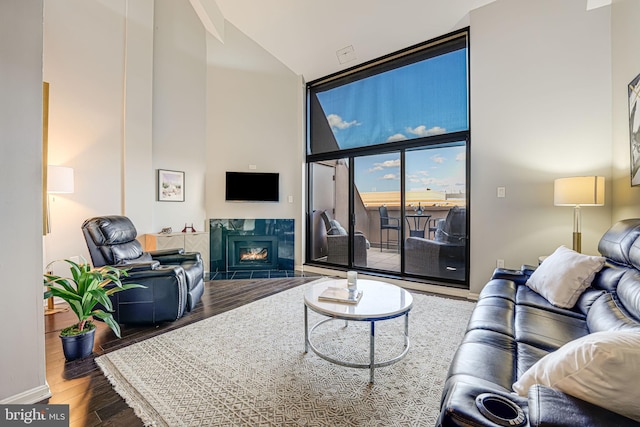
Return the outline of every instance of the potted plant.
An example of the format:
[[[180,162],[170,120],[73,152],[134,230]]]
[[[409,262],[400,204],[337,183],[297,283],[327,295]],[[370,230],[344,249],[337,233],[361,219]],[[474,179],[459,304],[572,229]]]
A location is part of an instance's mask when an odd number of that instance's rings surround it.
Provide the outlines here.
[[[106,266],[92,269],[86,260],[81,264],[65,259],[69,266],[71,277],[62,277],[51,274],[44,274],[44,284],[46,288],[43,298],[58,297],[66,301],[78,318],[77,323],[63,329],[60,334],[65,357],[68,361],[83,358],[92,354],[96,325],[91,321],[95,318],[101,319],[112,329],[116,336],[120,338],[120,327],[111,314],[113,307],[109,296],[117,292],[132,288],[145,287],[137,284],[121,284],[121,277],[127,277],[126,270],[111,266]],[[95,307],[99,304],[108,311]]]

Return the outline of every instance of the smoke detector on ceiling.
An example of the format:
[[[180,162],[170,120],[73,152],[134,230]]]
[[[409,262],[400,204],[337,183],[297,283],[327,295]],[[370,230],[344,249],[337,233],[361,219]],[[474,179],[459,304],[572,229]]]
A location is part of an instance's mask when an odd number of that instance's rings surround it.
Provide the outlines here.
[[[337,51],[336,50],[336,54],[340,64],[344,64],[352,61],[356,59],[356,57],[354,49],[352,45],[348,46]]]

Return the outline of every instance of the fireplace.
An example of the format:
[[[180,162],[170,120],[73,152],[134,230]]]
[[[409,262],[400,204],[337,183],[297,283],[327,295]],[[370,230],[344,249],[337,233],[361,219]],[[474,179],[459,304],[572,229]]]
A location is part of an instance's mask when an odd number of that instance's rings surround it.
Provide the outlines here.
[[[224,273],[232,271],[234,276],[239,275],[252,276],[253,272],[276,271],[294,271],[294,247],[295,235],[294,219],[275,219],[271,218],[259,219],[237,219],[211,219],[209,228],[210,234],[210,272],[217,272]]]
[[[227,239],[227,249],[228,271],[241,270],[267,270],[276,269],[278,265],[278,240],[276,236],[240,235],[229,235]]]

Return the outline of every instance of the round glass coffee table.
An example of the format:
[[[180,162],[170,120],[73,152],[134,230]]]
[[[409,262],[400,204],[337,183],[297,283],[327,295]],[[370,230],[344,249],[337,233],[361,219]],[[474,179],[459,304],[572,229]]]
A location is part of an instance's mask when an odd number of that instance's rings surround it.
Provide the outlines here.
[[[370,383],[374,383],[374,369],[390,365],[402,359],[408,352],[410,345],[408,330],[409,313],[413,305],[413,298],[409,292],[398,286],[379,281],[361,279],[357,279],[357,289],[362,291],[362,297],[357,304],[321,301],[317,298],[327,287],[347,287],[346,279],[337,279],[324,281],[311,286],[305,291],[304,302],[305,354],[310,349],[320,357],[328,361],[342,366],[369,369],[370,373]],[[323,353],[313,344],[311,337],[314,330],[319,326],[334,319],[340,319],[346,321],[359,321],[370,322],[369,363],[354,363],[340,360]],[[402,351],[399,355],[383,361],[375,362],[375,328],[376,322],[404,316],[404,345]],[[322,320],[309,329],[308,318],[308,308],[329,318]]]

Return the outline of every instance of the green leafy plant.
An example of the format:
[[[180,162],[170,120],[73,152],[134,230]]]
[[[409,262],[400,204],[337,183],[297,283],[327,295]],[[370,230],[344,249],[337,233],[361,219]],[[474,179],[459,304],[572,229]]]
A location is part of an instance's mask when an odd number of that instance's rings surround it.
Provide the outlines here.
[[[105,266],[93,269],[85,260],[80,264],[65,258],[63,261],[69,264],[71,277],[63,277],[50,274],[44,274],[44,284],[46,288],[43,298],[58,297],[67,302],[78,318],[78,323],[62,330],[61,336],[77,335],[95,328],[91,321],[94,317],[102,320],[112,329],[116,336],[120,337],[120,327],[111,314],[113,307],[109,295],[132,288],[142,288],[146,287],[138,284],[122,284],[121,277],[128,277],[126,270],[111,266]],[[102,305],[107,311],[95,307],[98,303]]]

